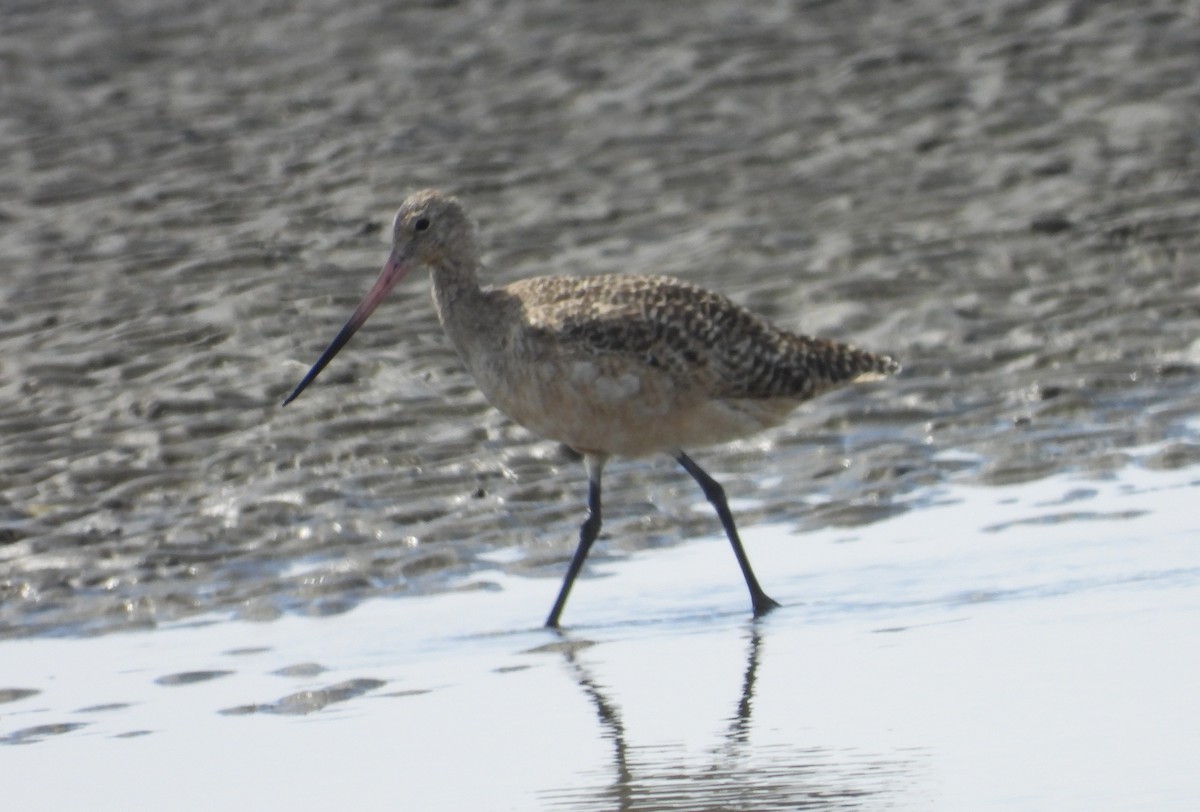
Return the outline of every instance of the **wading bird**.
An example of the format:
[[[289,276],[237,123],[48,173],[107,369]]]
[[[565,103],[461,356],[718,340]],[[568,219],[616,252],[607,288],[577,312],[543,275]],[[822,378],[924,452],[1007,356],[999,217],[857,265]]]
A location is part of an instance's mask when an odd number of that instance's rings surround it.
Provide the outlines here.
[[[583,456],[589,480],[588,509],[577,548],[545,625],[556,628],[570,591],[601,526],[601,473],[610,456],[640,457],[656,453],[670,453],[700,486],[719,517],[744,576],[756,618],[779,605],[762,590],[747,557],[721,486],[687,455],[684,449],[730,441],[780,423],[799,403],[839,385],[895,373],[900,366],[890,358],[832,341],[789,333],[720,295],[666,276],[533,277],[501,287],[480,286],[481,264],[476,229],[458,200],[434,189],[408,196],[395,216],[391,252],[379,277],[332,342],[284,402],[296,399],[355,333],[395,285],[415,268],[431,272],[434,304],[443,328],[488,401],[515,421],[541,437],[561,442]]]

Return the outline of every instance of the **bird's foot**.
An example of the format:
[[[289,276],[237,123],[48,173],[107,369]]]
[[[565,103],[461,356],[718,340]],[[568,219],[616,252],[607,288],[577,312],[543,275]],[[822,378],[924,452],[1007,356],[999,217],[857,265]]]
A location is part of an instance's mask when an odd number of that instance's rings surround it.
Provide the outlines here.
[[[771,611],[781,606],[781,604],[764,594],[753,597],[753,616],[756,618],[762,617]]]

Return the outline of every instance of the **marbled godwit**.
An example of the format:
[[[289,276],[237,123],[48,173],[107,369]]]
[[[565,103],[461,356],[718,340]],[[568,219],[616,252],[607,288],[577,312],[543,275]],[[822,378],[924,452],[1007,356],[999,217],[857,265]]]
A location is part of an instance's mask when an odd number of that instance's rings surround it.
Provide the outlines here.
[[[410,195],[394,217],[392,250],[378,280],[283,405],[295,399],[349,340],[390,291],[414,267],[431,271],[435,307],[444,329],[489,402],[535,434],[561,442],[583,455],[589,480],[588,515],[581,527],[579,543],[545,625],[556,627],[574,581],[601,527],[601,472],[609,457],[670,453],[696,481],[718,515],[745,578],[756,617],[779,605],[763,591],[751,568],[721,486],[686,454],[684,448],[725,442],[778,424],[801,402],[838,385],[893,373],[900,368],[892,359],[831,341],[787,333],[724,297],[675,279],[657,276],[538,277],[499,287],[481,287],[477,234],[460,201],[433,189]]]

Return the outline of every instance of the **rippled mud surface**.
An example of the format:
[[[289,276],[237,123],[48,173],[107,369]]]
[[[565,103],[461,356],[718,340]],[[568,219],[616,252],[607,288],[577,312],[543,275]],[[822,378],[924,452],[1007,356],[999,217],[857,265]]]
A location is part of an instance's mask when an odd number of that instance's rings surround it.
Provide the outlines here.
[[[440,332],[422,279],[401,289],[303,398],[285,410],[278,406],[375,277],[391,212],[410,190],[436,184],[462,195],[481,223],[489,268],[499,282],[539,273],[665,272],[719,289],[788,326],[892,353],[906,365],[900,378],[834,394],[808,405],[782,430],[695,455],[735,496],[742,524],[862,525],[922,506],[907,496],[941,484],[1008,484],[1076,471],[1102,475],[1127,464],[1131,448],[1157,444],[1146,468],[1182,468],[1200,461],[1192,418],[1200,405],[1200,275],[1197,271],[1200,8],[1194,3],[684,3],[431,2],[378,6],[320,1],[25,3],[5,3],[0,38],[0,635],[91,634],[221,610],[249,618],[341,613],[372,595],[442,592],[480,569],[547,575],[547,602],[573,544],[585,490],[581,467],[486,407]],[[716,528],[693,485],[668,459],[613,466],[606,480],[608,557]]]

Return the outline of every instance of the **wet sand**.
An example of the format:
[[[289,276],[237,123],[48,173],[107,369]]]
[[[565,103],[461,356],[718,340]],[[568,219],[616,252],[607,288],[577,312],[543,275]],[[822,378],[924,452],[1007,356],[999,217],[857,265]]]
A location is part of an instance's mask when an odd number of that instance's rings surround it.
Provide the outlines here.
[[[579,721],[545,748],[586,748],[555,779],[514,771],[512,806],[583,805],[581,770],[606,787],[617,735],[595,696],[669,690],[640,677],[617,686],[603,672],[655,661],[655,650],[732,669],[705,710],[712,749],[746,753],[765,776],[775,763],[729,726],[753,638],[779,687],[748,729],[765,736],[773,713],[823,716],[787,741],[781,765],[825,763],[829,805],[879,807],[836,790],[876,771],[920,797],[950,798],[989,761],[980,740],[935,726],[935,696],[907,698],[830,670],[843,659],[882,679],[888,628],[932,621],[934,640],[899,645],[911,681],[949,691],[948,665],[963,652],[1062,652],[1055,680],[1030,667],[964,670],[961,679],[1010,702],[963,718],[1035,724],[1052,708],[1054,755],[1113,741],[1095,776],[1006,747],[990,780],[1026,775],[1025,794],[979,791],[971,808],[1102,808],[1093,786],[1158,809],[1196,793],[1173,759],[1199,750],[1146,696],[1192,711],[1196,669],[1164,618],[1193,619],[1195,561],[1186,545],[1162,548],[1182,574],[1169,590],[1132,589],[1110,608],[1098,586],[1067,626],[1054,597],[1194,528],[1186,498],[1160,506],[1130,477],[1161,474],[1186,493],[1200,464],[1200,276],[1196,275],[1200,11],[1195,4],[754,3],[702,2],[647,10],[641,3],[474,2],[352,6],[313,0],[195,4],[119,0],[101,4],[8,2],[0,16],[0,695],[0,735],[40,779],[71,750],[78,768],[129,745],[153,776],[181,713],[197,724],[192,757],[218,764],[239,722],[286,752],[278,712],[231,718],[218,711],[335,685],[335,701],[304,720],[372,720],[336,758],[420,750],[436,718],[461,748],[474,729],[575,705]],[[562,653],[522,655],[549,642],[537,630],[576,539],[586,485],[579,465],[486,407],[438,328],[423,279],[406,284],[297,404],[279,405],[376,275],[390,213],[408,191],[435,184],[460,194],[480,220],[488,267],[498,282],[541,273],[666,272],[722,291],[786,326],[893,354],[906,365],[900,378],[822,397],[775,433],[693,455],[727,486],[764,586],[789,609],[757,628],[746,625],[740,583],[699,493],[669,459],[615,464],[606,480],[606,523],[593,568],[620,574],[580,582],[563,620],[595,645],[577,653],[597,692]],[[1021,514],[954,525],[940,510],[947,494],[974,488],[995,503],[1013,487],[1045,487],[1064,504],[1045,523]],[[423,763],[427,809],[459,803],[463,768],[489,776],[487,746]],[[125,690],[52,697],[95,656],[107,681],[130,656],[144,679]],[[880,575],[938,581],[930,617],[892,594],[871,598]],[[994,583],[946,565],[1014,534],[1041,540],[987,561]],[[684,744],[639,754],[659,777],[697,768]],[[856,707],[893,719],[908,734],[885,743],[855,727]],[[683,569],[652,595],[635,573],[667,578],[673,561],[712,548],[713,568]],[[375,702],[413,661],[421,694],[396,703]],[[1151,645],[1166,642],[1115,673],[1105,646]],[[957,610],[978,593],[1000,618],[959,624]],[[307,661],[332,664],[320,678],[264,676]],[[1108,739],[1084,722],[1094,705],[1115,708]],[[232,674],[169,686],[152,680],[207,670]],[[837,579],[828,569],[839,550],[864,556]],[[941,562],[870,563],[929,548]],[[648,741],[691,741],[664,719]],[[224,653],[265,647],[270,668]],[[978,763],[941,759],[967,741]],[[1041,581],[1027,570],[1044,553],[1054,574]],[[466,684],[474,703],[430,689]],[[1087,541],[1117,532],[1098,559]],[[832,682],[843,700],[819,704]],[[231,782],[246,804],[257,790]]]
[[[585,486],[579,468],[485,407],[438,328],[422,280],[406,286],[301,403],[278,406],[369,284],[384,256],[383,225],[407,191],[436,184],[462,194],[481,221],[489,266],[499,281],[537,273],[668,272],[723,291],[788,326],[892,353],[906,364],[901,380],[824,397],[779,432],[699,455],[734,495],[762,503],[742,521],[788,521],[805,528],[866,523],[908,507],[899,496],[942,483],[1002,483],[1123,465],[1126,445],[1172,439],[1161,465],[1191,465],[1200,455],[1180,422],[1197,411],[1196,164],[1190,160],[1199,110],[1197,22],[1182,5],[1084,9],[942,3],[805,5],[712,3],[648,14],[632,3],[568,10],[553,3],[408,5],[391,9],[245,2],[206,5],[10,6],[0,41],[6,64],[0,146],[5,162],[0,210],[3,532],[0,622],[8,634],[107,631],[227,608],[250,617],[339,612],[372,595],[436,591],[489,550],[518,546],[530,570],[557,569],[572,546]],[[613,554],[675,542],[712,524],[687,510],[694,491],[666,460],[621,468],[608,485]],[[280,577],[296,559],[310,560],[320,579]]]

